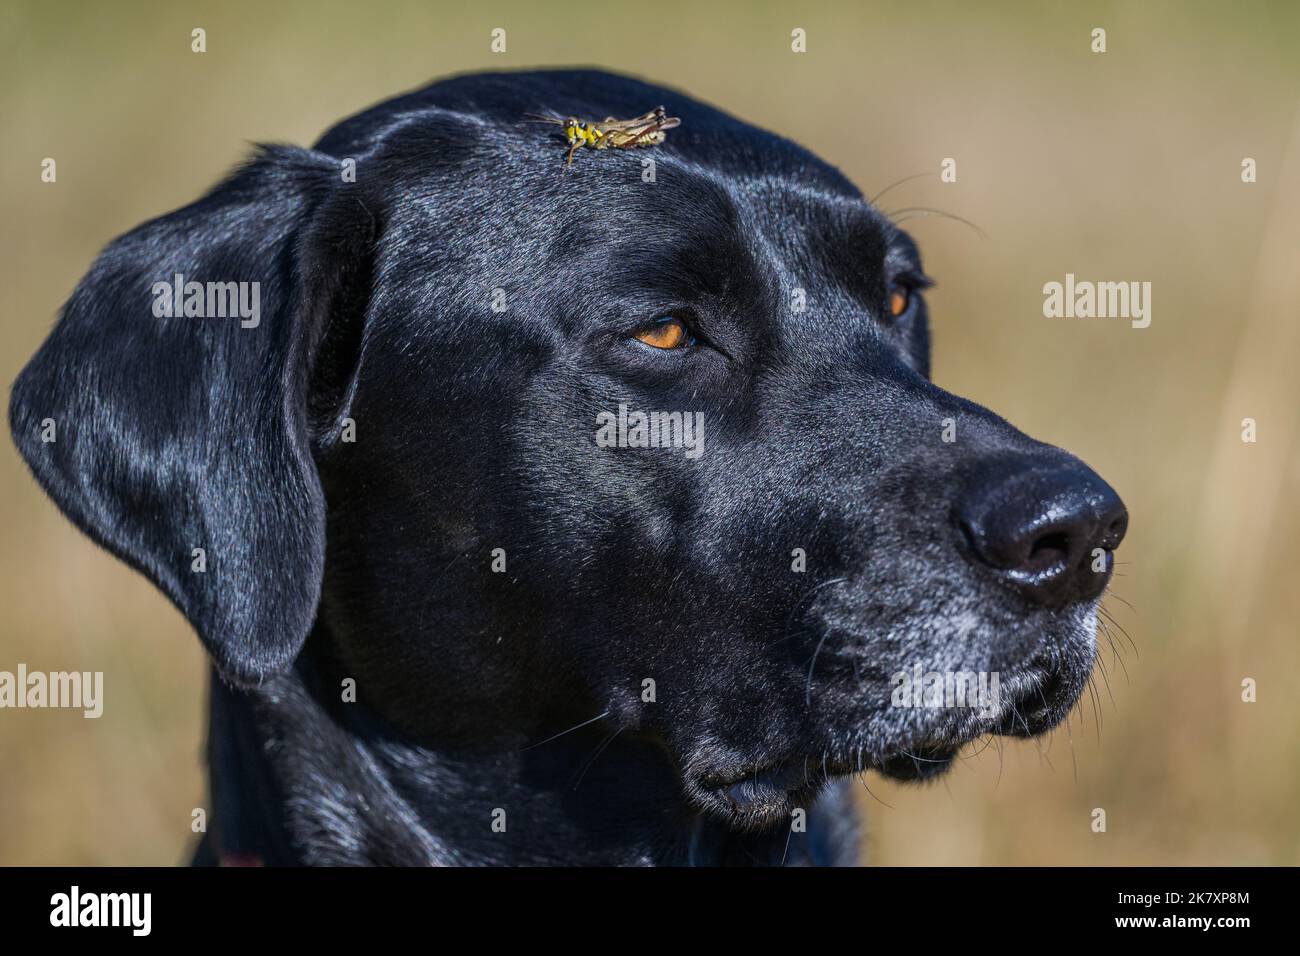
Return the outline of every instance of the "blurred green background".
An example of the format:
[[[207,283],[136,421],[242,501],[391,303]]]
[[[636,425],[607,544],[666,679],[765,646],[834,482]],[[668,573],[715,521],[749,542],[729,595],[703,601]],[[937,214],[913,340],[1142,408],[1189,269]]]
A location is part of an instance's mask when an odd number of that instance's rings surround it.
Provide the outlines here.
[[[929,206],[975,221],[989,238],[938,215],[908,221],[939,286],[931,293],[937,383],[999,411],[1032,435],[1079,453],[1122,493],[1133,517],[1108,608],[1137,646],[1104,658],[1108,676],[1048,741],[1003,743],[963,760],[940,784],[902,788],[872,777],[866,857],[877,864],[1300,864],[1300,587],[1300,367],[1300,5],[1293,3],[988,4],[952,3],[308,3],[66,4],[45,0],[0,6],[0,109],[3,212],[0,233],[0,379],[9,384],[45,336],[62,302],[109,238],[196,197],[260,140],[308,144],[335,121],[380,99],[457,71],[596,64],[671,85],[812,147],[870,193],[916,173],[881,201],[886,209]],[[0,864],[170,864],[187,858],[191,808],[202,805],[204,658],[188,625],[152,586],[82,538],[41,493],[7,440],[0,449],[0,668],[105,671],[106,715],[96,722],[71,711],[0,710]],[[1044,319],[1042,286],[1070,272],[1082,279],[1152,281],[1153,324],[1143,331],[1117,320]],[[208,52],[190,53],[190,29],[206,28]],[[489,33],[506,28],[508,52],[489,53]],[[1107,29],[1107,53],[1090,52],[1091,28]],[[42,158],[57,159],[58,183],[40,182]],[[959,181],[940,183],[939,163],[955,157]],[[1240,441],[1242,418],[1258,420],[1258,443]],[[1240,181],[1242,158],[1258,161],[1258,183]],[[1244,677],[1258,680],[1258,703],[1240,701]],[[1092,808],[1107,809],[1107,833],[1090,831]],[[790,52],[793,28],[807,30],[807,53]]]

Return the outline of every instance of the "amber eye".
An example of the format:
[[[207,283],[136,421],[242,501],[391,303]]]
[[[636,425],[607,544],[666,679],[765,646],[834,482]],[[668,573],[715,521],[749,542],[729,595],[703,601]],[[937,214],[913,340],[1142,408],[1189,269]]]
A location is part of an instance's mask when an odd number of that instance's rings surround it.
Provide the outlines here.
[[[669,350],[680,348],[690,344],[692,339],[689,329],[683,321],[674,317],[665,317],[635,333],[634,338],[643,343],[658,349]]]
[[[889,294],[889,306],[891,315],[895,318],[902,316],[908,309],[910,304],[910,291],[907,287],[895,284],[890,287]]]

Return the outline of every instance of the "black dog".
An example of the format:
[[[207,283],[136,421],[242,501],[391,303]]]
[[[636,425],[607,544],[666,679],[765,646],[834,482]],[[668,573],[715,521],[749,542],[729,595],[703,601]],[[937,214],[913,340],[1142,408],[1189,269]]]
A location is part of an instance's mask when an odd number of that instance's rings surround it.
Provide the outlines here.
[[[927,282],[914,244],[839,173],[800,147],[668,90],[600,72],[564,72],[463,76],[384,103],[337,125],[311,150],[270,147],[195,204],[142,225],[109,246],[71,297],[54,332],[14,385],[10,420],[18,446],[46,491],[89,536],[150,577],[190,619],[215,661],[209,740],[214,821],[198,860],[324,863],[850,863],[857,853],[846,781],[867,768],[905,779],[937,774],[977,734],[1037,735],[1062,719],[1086,683],[1095,656],[1095,610],[1128,518],[1116,494],[1085,465],[928,382]],[[563,133],[523,115],[636,116],[661,104],[683,123],[652,149],[580,151],[566,172]],[[1001,693],[978,707],[911,695],[912,675],[997,674]],[[254,311],[213,318],[211,294],[188,307],[190,283],[245,283]],[[637,439],[639,413],[656,415],[657,443]]]

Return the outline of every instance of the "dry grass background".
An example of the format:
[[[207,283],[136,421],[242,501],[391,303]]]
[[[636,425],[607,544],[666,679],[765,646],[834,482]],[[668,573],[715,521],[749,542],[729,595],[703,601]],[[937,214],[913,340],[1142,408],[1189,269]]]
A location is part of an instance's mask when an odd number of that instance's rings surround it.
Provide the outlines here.
[[[69,4],[45,1],[0,7],[1,237],[0,379],[9,383],[46,333],[62,301],[110,237],[193,198],[246,153],[248,141],[310,142],[332,122],[389,95],[456,71],[578,64],[609,66],[677,87],[814,147],[869,192],[955,156],[960,180],[917,179],[890,192],[886,207],[933,206],[978,222],[988,239],[939,216],[909,222],[940,285],[932,292],[938,383],[1000,411],[1031,434],[1078,452],[1122,493],[1133,515],[1117,578],[1108,607],[1137,643],[1119,663],[1106,653],[1109,680],[1048,743],[1007,743],[962,761],[945,782],[918,790],[871,780],[869,854],[877,863],[1300,864],[1300,695],[1296,695],[1300,495],[1300,8],[1291,3],[961,4],[494,3]],[[191,808],[200,804],[204,661],[189,627],[151,586],[84,540],[40,493],[7,441],[0,448],[0,668],[104,670],[107,714],[97,722],[63,711],[0,711],[0,863],[172,863],[185,858]],[[1121,321],[1043,319],[1041,286],[1069,272],[1092,279],[1152,281],[1153,325],[1139,332]],[[488,54],[489,30],[507,28],[509,53]],[[1088,52],[1091,27],[1107,28],[1109,53]],[[191,27],[206,27],[209,53],[189,53]],[[1258,160],[1259,183],[1240,183],[1241,157]],[[1240,420],[1258,419],[1258,444],[1239,441]],[[1259,702],[1240,703],[1240,680],[1258,679]],[[790,53],[790,29],[808,30],[808,53]],[[58,183],[41,183],[39,162],[57,158]],[[1108,833],[1090,832],[1090,811],[1107,808]]]

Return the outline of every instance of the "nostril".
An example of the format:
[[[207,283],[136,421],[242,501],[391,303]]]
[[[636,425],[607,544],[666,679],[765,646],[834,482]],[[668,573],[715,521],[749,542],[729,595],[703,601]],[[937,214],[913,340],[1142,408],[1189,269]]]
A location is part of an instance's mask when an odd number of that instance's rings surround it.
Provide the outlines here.
[[[1058,531],[1042,535],[1033,541],[1027,559],[1023,562],[1018,570],[1036,575],[1058,568],[1064,568],[1069,558],[1070,540],[1065,532]]]
[[[1012,458],[990,463],[972,473],[958,508],[969,556],[1037,603],[1055,607],[1072,601],[1093,598],[1105,587],[1112,565],[1110,554],[1119,544],[1127,528],[1127,512],[1115,492],[1082,463],[1044,464],[1031,458]],[[1096,550],[1105,551],[1105,561],[1098,566]]]
[[[1112,551],[1116,549],[1122,541],[1126,533],[1128,521],[1127,511],[1120,505],[1119,514],[1106,525],[1106,529],[1099,542],[1099,546]]]

